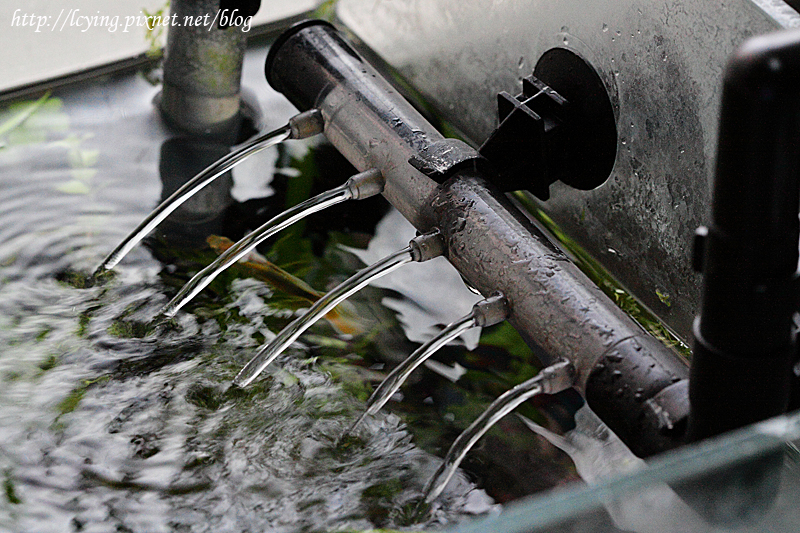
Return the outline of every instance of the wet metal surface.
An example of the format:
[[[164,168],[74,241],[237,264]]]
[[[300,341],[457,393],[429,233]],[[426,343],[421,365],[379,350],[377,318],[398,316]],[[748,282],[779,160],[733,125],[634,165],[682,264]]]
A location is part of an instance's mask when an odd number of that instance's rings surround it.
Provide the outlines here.
[[[496,126],[496,94],[502,90],[514,93],[521,77],[529,75],[542,53],[553,47],[566,47],[588,60],[602,77],[617,113],[618,142],[616,163],[609,181],[594,191],[577,191],[559,183],[551,188],[552,196],[542,207],[565,231],[596,258],[629,290],[685,339],[691,338],[691,325],[699,300],[699,277],[689,266],[693,230],[707,220],[716,138],[722,69],[727,56],[748,36],[800,24],[800,16],[780,0],[736,0],[722,4],[703,0],[670,0],[662,2],[557,0],[512,2],[466,3],[457,0],[373,2],[369,0],[341,0],[338,6],[339,19],[418,90],[435,111],[479,146]]]

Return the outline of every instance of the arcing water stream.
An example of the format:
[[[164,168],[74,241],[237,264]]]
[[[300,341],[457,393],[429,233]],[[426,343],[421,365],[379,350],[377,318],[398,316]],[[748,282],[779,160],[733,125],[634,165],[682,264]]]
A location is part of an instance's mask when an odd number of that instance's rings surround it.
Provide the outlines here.
[[[287,125],[258,137],[248,142],[239,149],[216,161],[188,181],[153,210],[145,218],[126,238],[122,240],[97,268],[96,275],[100,275],[106,271],[113,268],[139,243],[154,229],[173,212],[196,194],[215,180],[249,157],[290,138],[291,128]]]
[[[246,387],[276,358],[293,342],[319,319],[353,294],[366,286],[371,282],[392,272],[412,261],[423,261],[441,255],[443,248],[442,237],[436,233],[419,236],[413,239],[408,247],[392,253],[377,262],[358,272],[334,288],[312,306],[303,316],[299,317],[285,328],[267,345],[260,349],[257,353],[234,379],[234,386]],[[424,255],[419,254],[419,250],[426,248],[417,242],[433,243],[434,252]]]
[[[378,171],[368,171],[350,178],[345,184],[322,193],[280,213],[246,236],[223,253],[215,261],[192,277],[192,278],[158,314],[170,318],[216,278],[223,271],[243,258],[260,244],[273,235],[312,214],[351,199],[367,198],[380,193],[383,188],[383,179]]]
[[[480,302],[474,306],[470,313],[450,324],[432,339],[422,345],[400,364],[396,366],[388,376],[383,380],[370,397],[364,412],[347,432],[350,433],[368,416],[376,414],[391,398],[407,380],[413,371],[435,354],[439,349],[458,337],[470,328],[493,325],[505,319],[507,314],[507,303],[502,295],[498,294],[488,299]],[[490,309],[489,316],[482,311],[486,308]]]

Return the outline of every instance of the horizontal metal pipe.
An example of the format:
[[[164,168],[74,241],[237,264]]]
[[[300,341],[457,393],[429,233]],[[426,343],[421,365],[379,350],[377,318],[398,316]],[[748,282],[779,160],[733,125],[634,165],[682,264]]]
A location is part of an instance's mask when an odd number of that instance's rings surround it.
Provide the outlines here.
[[[284,93],[301,111],[315,106],[325,115],[325,135],[358,169],[377,168],[386,177],[385,197],[422,232],[437,226],[447,239],[448,258],[470,284],[486,296],[500,289],[507,297],[511,311],[509,320],[524,337],[542,363],[548,365],[561,358],[571,360],[578,373],[576,386],[600,417],[639,455],[646,456],[677,445],[681,434],[663,430],[686,416],[686,394],[672,388],[686,378],[689,370],[677,354],[651,337],[597,288],[574,264],[499,191],[472,170],[461,170],[440,186],[408,162],[444,138],[341,38],[331,25],[309,22],[290,30],[273,45],[266,63],[267,78],[274,88]],[[673,402],[661,402],[664,391],[672,391]]]

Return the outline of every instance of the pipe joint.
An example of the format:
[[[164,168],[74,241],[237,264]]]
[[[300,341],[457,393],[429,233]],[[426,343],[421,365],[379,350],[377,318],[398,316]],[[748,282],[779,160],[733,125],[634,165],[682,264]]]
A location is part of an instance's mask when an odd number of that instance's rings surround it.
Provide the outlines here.
[[[576,370],[572,363],[564,358],[541,370],[537,377],[540,378],[540,382],[543,394],[554,394],[566,390],[574,385],[577,374]]]
[[[297,140],[307,138],[322,133],[324,129],[324,119],[322,113],[317,109],[311,109],[300,113],[289,120],[289,125],[291,133],[291,139]]]

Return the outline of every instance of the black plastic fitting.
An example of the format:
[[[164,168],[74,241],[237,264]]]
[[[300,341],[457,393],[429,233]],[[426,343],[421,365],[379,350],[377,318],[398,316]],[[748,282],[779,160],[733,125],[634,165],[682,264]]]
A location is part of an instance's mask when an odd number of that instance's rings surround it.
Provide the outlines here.
[[[498,94],[499,126],[480,147],[480,153],[491,163],[494,174],[491,180],[504,191],[527,190],[543,201],[549,199],[549,186],[558,181],[580,190],[590,190],[603,184],[610,175],[616,159],[617,143],[616,119],[608,92],[599,75],[589,63],[573,51],[562,48],[553,48],[544,53],[537,63],[533,75],[522,79],[522,92],[515,96],[503,91]]]

